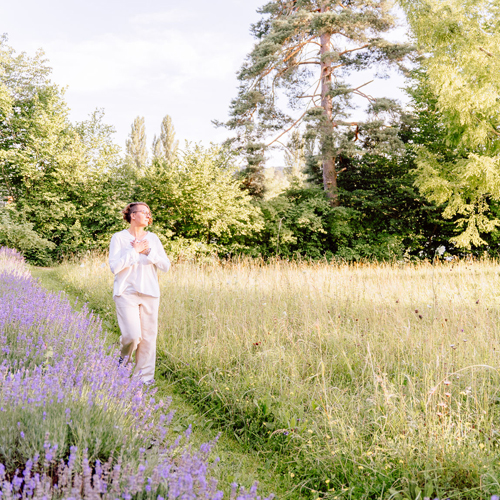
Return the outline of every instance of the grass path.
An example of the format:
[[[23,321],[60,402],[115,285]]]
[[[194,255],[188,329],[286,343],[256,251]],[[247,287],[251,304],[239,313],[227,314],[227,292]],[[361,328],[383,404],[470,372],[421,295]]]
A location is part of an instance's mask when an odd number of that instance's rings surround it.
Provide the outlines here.
[[[161,399],[172,398],[172,406],[176,411],[175,417],[172,423],[172,430],[177,433],[184,431],[191,424],[193,431],[191,439],[194,446],[213,440],[217,435],[220,435],[214,454],[221,460],[214,470],[214,475],[219,481],[220,486],[225,492],[229,491],[231,483],[236,482],[248,489],[256,479],[259,483],[259,494],[264,497],[274,492],[278,498],[297,497],[297,492],[286,491],[288,482],[280,475],[274,474],[270,465],[258,452],[245,448],[233,438],[230,432],[225,431],[218,426],[206,415],[200,415],[192,405],[181,395],[175,392],[173,386],[164,380],[157,380],[158,391],[157,395]],[[42,286],[51,291],[56,292],[62,291],[71,301],[75,302],[79,295],[77,291],[68,289],[65,283],[58,280],[55,272],[50,268],[31,267],[32,276],[39,279]],[[88,303],[89,307],[98,314],[99,310],[96,304]],[[112,331],[112,338],[118,340],[118,331]],[[85,301],[79,299],[77,303],[77,309],[81,307]]]

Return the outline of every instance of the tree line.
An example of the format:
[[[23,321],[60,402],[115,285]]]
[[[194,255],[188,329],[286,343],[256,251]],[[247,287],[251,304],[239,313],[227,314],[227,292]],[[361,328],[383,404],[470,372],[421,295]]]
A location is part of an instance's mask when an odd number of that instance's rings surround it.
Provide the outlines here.
[[[41,52],[33,57],[16,53],[5,37],[0,42],[0,171],[3,206],[0,211],[0,242],[20,249],[33,262],[43,263],[90,250],[106,248],[111,234],[123,227],[119,210],[131,200],[144,200],[154,210],[154,229],[170,252],[191,257],[202,254],[329,258],[352,260],[433,257],[437,248],[445,246],[449,253],[497,251],[498,201],[500,197],[498,159],[498,92],[496,78],[497,17],[484,14],[497,9],[496,2],[452,0],[453,6],[433,0],[402,2],[411,30],[411,42],[391,42],[384,38],[397,24],[389,0],[370,2],[358,0],[272,0],[261,8],[262,19],[251,28],[257,42],[240,70],[238,95],[231,103],[229,120],[215,125],[226,127],[232,136],[223,145],[178,144],[172,120],[167,114],[161,124],[161,132],[148,147],[144,118],[134,119],[123,157],[101,109],[92,113],[86,121],[71,124],[62,89],[50,81],[50,70]],[[368,70],[383,76],[392,67],[406,74],[409,105],[369,94],[369,81],[353,84],[352,77]],[[285,150],[283,178],[272,177],[265,168],[266,154],[272,147]],[[354,119],[354,110],[365,101],[364,119]]]

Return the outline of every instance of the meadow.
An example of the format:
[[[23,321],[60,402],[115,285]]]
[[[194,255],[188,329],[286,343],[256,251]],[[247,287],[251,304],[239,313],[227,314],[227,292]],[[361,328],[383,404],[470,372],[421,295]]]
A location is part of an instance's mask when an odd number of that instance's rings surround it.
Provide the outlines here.
[[[168,274],[160,274],[161,295],[158,376],[170,381],[176,390],[250,449],[258,450],[274,472],[290,479],[289,497],[332,498],[483,498],[500,492],[500,434],[499,353],[500,274],[497,262],[488,261],[343,265],[339,264],[216,260],[204,263],[178,262]],[[90,256],[80,262],[66,263],[55,269],[58,279],[98,310],[108,328],[116,329],[111,291],[113,278],[103,256]]]
[[[130,368],[117,363],[118,353],[102,327],[101,320],[84,306],[76,309],[64,294],[47,291],[33,278],[20,253],[0,247],[0,499],[83,499],[180,498],[220,500],[224,494],[213,474],[214,469],[213,442],[207,442],[195,447],[190,441],[191,427],[180,433],[170,426],[174,416],[170,399],[157,399],[158,387],[145,387],[137,377],[131,377]],[[235,484],[227,492],[230,499],[238,497],[248,500],[259,498],[255,487],[246,492]]]

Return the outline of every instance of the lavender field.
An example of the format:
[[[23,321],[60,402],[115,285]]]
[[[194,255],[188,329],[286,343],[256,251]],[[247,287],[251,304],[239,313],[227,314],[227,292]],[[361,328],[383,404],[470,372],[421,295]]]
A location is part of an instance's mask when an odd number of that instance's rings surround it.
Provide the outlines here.
[[[44,289],[31,276],[22,256],[13,250],[0,248],[0,499],[49,498],[145,498],[222,499],[224,495],[211,475],[210,457],[213,441],[195,449],[189,445],[190,430],[177,436],[169,427],[173,414],[169,401],[156,401],[154,389],[143,387],[138,379],[131,377],[129,367],[118,366],[116,349],[108,347],[100,321],[85,306],[77,312],[67,298]],[[256,499],[256,487],[247,492],[233,485],[230,498]]]

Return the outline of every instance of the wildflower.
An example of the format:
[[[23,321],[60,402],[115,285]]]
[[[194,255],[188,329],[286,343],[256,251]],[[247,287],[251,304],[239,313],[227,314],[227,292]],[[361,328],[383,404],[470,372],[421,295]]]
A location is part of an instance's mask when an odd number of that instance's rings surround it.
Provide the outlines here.
[[[451,381],[447,380],[446,380],[442,383],[447,386],[451,384]]]

